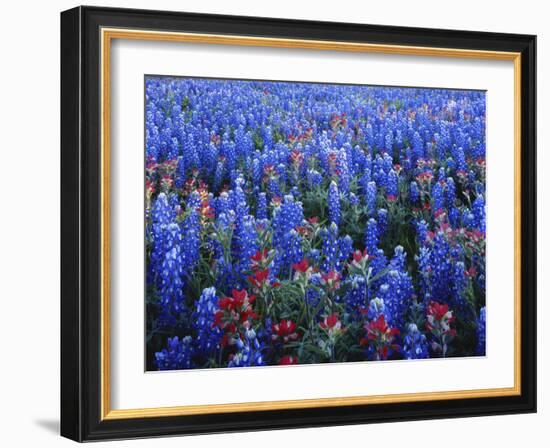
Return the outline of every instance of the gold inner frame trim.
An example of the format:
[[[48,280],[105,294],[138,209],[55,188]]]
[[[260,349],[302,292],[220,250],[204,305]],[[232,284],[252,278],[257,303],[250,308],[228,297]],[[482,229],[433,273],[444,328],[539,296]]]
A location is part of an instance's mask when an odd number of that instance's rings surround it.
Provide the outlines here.
[[[521,53],[462,49],[346,42],[207,34],[149,31],[134,29],[102,28],[100,32],[101,48],[101,261],[101,398],[101,420],[194,415],[237,412],[295,409],[374,404],[417,402],[439,400],[479,398],[521,395],[521,249],[520,245],[521,227]],[[272,401],[127,409],[111,409],[110,326],[110,127],[110,51],[112,39],[178,42],[220,45],[230,45],[303,49],[436,57],[448,57],[513,61],[514,65],[514,304],[514,386],[505,388],[413,393]]]

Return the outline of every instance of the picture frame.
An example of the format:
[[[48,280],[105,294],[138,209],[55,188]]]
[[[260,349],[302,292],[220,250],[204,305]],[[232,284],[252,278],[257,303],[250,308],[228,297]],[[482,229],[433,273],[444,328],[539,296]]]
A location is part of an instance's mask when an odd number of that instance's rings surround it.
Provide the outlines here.
[[[90,7],[78,7],[61,13],[61,435],[80,442],[98,440],[305,427],[536,412],[536,137],[536,36],[526,35],[353,24]],[[399,55],[412,59],[420,57],[483,61],[509,61],[513,66],[513,133],[514,175],[506,180],[514,191],[513,260],[513,325],[509,328],[513,335],[513,386],[462,390],[324,397],[211,404],[113,409],[111,405],[112,385],[111,357],[118,356],[111,349],[112,316],[111,287],[117,280],[111,272],[111,247],[117,237],[111,233],[112,202],[110,194],[115,172],[111,170],[112,148],[111,108],[112,44],[117,40],[197,44],[204,46],[236,45],[242,51],[275,48],[289,51],[308,50],[328,53]]]

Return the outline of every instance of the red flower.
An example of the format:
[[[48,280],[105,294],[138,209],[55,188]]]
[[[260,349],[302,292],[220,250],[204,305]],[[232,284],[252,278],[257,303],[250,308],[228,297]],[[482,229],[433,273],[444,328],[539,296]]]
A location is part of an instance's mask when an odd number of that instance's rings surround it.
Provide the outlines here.
[[[291,320],[287,320],[283,319],[280,323],[272,325],[272,340],[275,341],[280,338],[285,343],[299,339],[300,335],[296,330],[296,324]]]
[[[337,271],[332,270],[327,273],[323,273],[321,277],[321,282],[322,284],[326,284],[329,288],[333,290],[337,290],[339,288],[341,276]]]
[[[298,364],[298,358],[295,356],[290,355],[286,355],[281,358],[279,362],[279,365],[293,365]]]
[[[319,218],[317,217],[310,217],[312,218],[308,218],[307,220],[310,224],[314,225],[318,223],[319,222]]]
[[[396,335],[401,332],[396,328],[391,328],[387,323],[384,315],[380,315],[378,318],[366,324],[365,329],[367,333],[365,338],[361,339],[360,344],[363,345],[371,345],[376,351],[376,359],[387,359],[390,353],[390,349],[394,350],[398,350],[398,345],[392,343]]]
[[[360,267],[366,261],[368,260],[369,256],[366,248],[363,252],[359,250],[354,251],[353,256],[352,254],[353,260],[352,262],[355,266]]]
[[[215,215],[214,209],[207,203],[209,202],[206,202],[201,205],[200,211],[201,217],[202,215],[203,220],[210,219],[214,219]]]
[[[221,323],[224,315],[224,311],[222,310],[217,310],[214,316],[214,322],[213,326],[220,326]]]
[[[436,320],[441,321],[445,316],[449,310],[449,306],[446,304],[441,304],[437,302],[433,301],[430,301],[428,305],[427,314],[433,316]]]
[[[161,184],[164,189],[169,189],[172,187],[173,183],[173,179],[169,174],[165,174],[162,178],[161,180]]]
[[[429,182],[433,178],[433,174],[429,171],[426,171],[418,175],[417,176],[417,180],[422,183],[425,182]]]
[[[437,302],[429,301],[427,309],[426,329],[431,332],[434,337],[432,344],[432,349],[436,352],[441,352],[443,357],[445,357],[448,349],[448,345],[456,335],[456,330],[450,326],[455,319],[447,304],[441,304]]]
[[[445,217],[444,216],[446,213],[444,209],[440,208],[441,209],[437,209],[434,213],[434,217],[437,219],[441,217],[441,216]]]
[[[278,177],[278,175],[273,165],[269,164],[264,167],[264,173],[265,177],[264,181],[268,181],[266,180],[271,179]]]
[[[294,164],[297,166],[301,165],[301,164],[303,160],[303,156],[302,152],[299,151],[295,149],[296,150],[293,150],[290,157],[293,164]]]
[[[339,330],[341,327],[341,323],[339,320],[338,313],[334,313],[330,315],[325,317],[323,321],[319,324],[321,328],[325,329],[326,330]]]
[[[391,341],[395,335],[400,333],[399,329],[389,327],[387,323],[383,314],[381,314],[378,318],[366,324],[365,328],[367,332],[367,338],[371,340],[375,340],[381,337],[386,336]]]
[[[151,194],[155,192],[155,186],[153,182],[151,180],[147,179],[146,182],[146,190],[147,194],[151,195]]]
[[[257,271],[252,275],[248,277],[248,279],[256,288],[261,289],[264,284],[270,282],[268,281],[270,269],[268,268],[264,269],[266,270]]]
[[[268,249],[264,249],[263,251],[257,251],[251,258],[251,260],[255,263],[260,263],[266,260],[268,256]]]
[[[244,326],[250,319],[255,319],[258,317],[252,307],[252,303],[254,302],[256,297],[253,295],[248,295],[247,290],[239,290],[233,289],[231,297],[225,297],[219,300],[218,304],[220,309],[215,315],[214,325],[215,325],[232,332],[236,331],[236,324],[239,323]]]
[[[155,171],[157,169],[158,165],[155,161],[156,160],[149,158],[146,164],[146,170],[151,172],[151,173]]]
[[[293,264],[293,266],[292,266],[294,270],[302,273],[306,273],[307,272],[309,268],[309,264],[307,259],[305,258],[298,263]]]
[[[299,235],[306,236],[310,233],[310,229],[308,227],[304,226],[297,226],[296,229]]]

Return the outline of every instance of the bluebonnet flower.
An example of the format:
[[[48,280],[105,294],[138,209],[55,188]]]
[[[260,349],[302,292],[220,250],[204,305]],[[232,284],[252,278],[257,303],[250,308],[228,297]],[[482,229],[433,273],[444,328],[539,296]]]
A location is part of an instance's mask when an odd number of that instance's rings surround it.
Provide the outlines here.
[[[346,152],[345,150],[341,150],[339,154],[338,167],[339,167],[338,184],[341,194],[346,196],[349,192],[350,176],[350,172],[348,164]],[[329,193],[330,195],[330,188]]]
[[[428,230],[426,221],[425,220],[421,220],[421,221],[416,222],[416,228],[418,241],[421,245],[425,243],[427,239]]]
[[[376,277],[384,271],[386,270],[388,263],[387,259],[382,249],[377,249],[373,252],[369,252],[369,255],[371,258],[369,266],[372,270],[371,277]],[[378,282],[375,281],[370,284],[377,287],[381,284],[379,282],[383,279],[379,279]]]
[[[323,271],[327,272],[338,267],[340,259],[339,255],[338,226],[333,223],[327,229],[323,229],[321,234],[322,238],[322,251],[324,259],[322,267]]]
[[[454,202],[456,198],[456,186],[453,178],[449,177],[446,181],[445,196],[446,202],[449,209],[454,206]]]
[[[284,202],[273,211],[273,230],[274,228],[273,242],[275,246],[279,246],[283,243],[284,237],[290,230],[294,229],[301,224],[304,219],[302,204],[294,200],[292,196],[288,195],[284,197]]]
[[[336,182],[332,181],[329,187],[327,201],[328,206],[328,210],[330,221],[338,225],[340,224],[341,215],[340,202],[340,196],[338,188]]]
[[[260,159],[256,157],[255,156],[252,162],[252,179],[254,184],[256,185],[260,185],[262,177],[262,173],[263,169]]]
[[[424,151],[424,143],[418,132],[415,132],[412,139],[412,146],[414,159],[415,161],[419,159],[424,159],[425,156]]]
[[[391,156],[386,152],[383,153],[382,162],[382,167],[384,171],[388,174],[392,171],[393,167],[393,160]]]
[[[257,233],[254,218],[250,215],[246,215],[237,217],[233,236],[232,255],[238,271],[242,273],[241,278],[244,286],[246,277],[246,273],[249,269],[251,261],[250,262],[251,257],[255,254],[258,249],[257,240]]]
[[[365,239],[365,245],[369,253],[375,253],[377,250],[379,241],[379,237],[378,226],[377,222],[374,218],[370,218],[367,224]]]
[[[462,217],[462,222],[463,226],[471,229],[475,228],[476,224],[476,220],[475,215],[467,208],[463,210]]]
[[[230,360],[227,367],[237,367],[260,366],[266,365],[265,364],[262,353],[263,345],[258,339],[254,330],[251,329],[246,331],[243,339],[240,338],[236,340],[237,351]]]
[[[385,147],[386,151],[392,151],[393,147],[393,141],[394,143],[393,135],[391,132],[387,132],[385,138]]]
[[[381,167],[376,171],[374,171],[373,178],[375,183],[379,186],[387,190],[388,184],[387,185],[388,175],[385,170]],[[381,161],[380,164],[382,164]]]
[[[344,263],[352,255],[353,251],[353,239],[348,235],[339,238],[338,242],[339,254],[339,261],[340,265]]]
[[[483,357],[486,353],[486,308],[482,307],[480,310],[478,319],[477,320],[477,327],[476,331],[477,339],[476,354]]]
[[[394,248],[394,255],[390,262],[390,267],[394,269],[400,270],[405,272],[406,270],[406,252],[405,252],[403,247],[399,245]]]
[[[452,308],[464,316],[471,317],[471,308],[466,298],[465,292],[468,285],[468,279],[466,275],[465,265],[463,261],[456,261],[453,268],[451,285],[452,293]]]
[[[168,338],[167,347],[163,349],[159,352],[155,353],[156,364],[159,370],[171,370],[190,369],[194,368],[193,358],[194,352],[191,336],[186,336],[180,340],[177,336],[172,338]]]
[[[311,261],[313,263],[317,265],[321,258],[321,253],[319,249],[312,248],[307,254],[307,259]]]
[[[315,317],[319,318],[323,312],[323,308],[319,306],[321,301],[322,296],[321,292],[322,282],[322,278],[321,273],[317,272],[312,274],[310,279],[310,283],[311,287],[306,290],[306,302],[311,309],[318,309],[317,316]]]
[[[205,357],[211,356],[220,349],[220,345],[222,336],[222,332],[220,328],[214,325],[216,312],[219,310],[218,305],[218,299],[215,287],[210,287],[203,290],[200,297],[195,303],[195,310],[193,314],[193,326],[196,331],[195,347],[197,353]]]
[[[176,171],[175,182],[175,186],[180,189],[184,186],[186,178],[185,167],[185,161],[183,157],[179,157],[178,160]]]
[[[388,174],[387,178],[386,192],[389,200],[397,199],[399,194],[398,185],[398,176],[395,170],[391,169]]]
[[[169,313],[173,311],[177,313],[184,311],[185,306],[184,299],[184,258],[180,230],[179,226],[175,223],[168,224],[164,237],[166,250],[162,261],[160,275],[160,290],[161,304],[164,310]]]
[[[303,259],[302,237],[293,229],[283,236],[283,240],[278,247],[273,264],[273,270],[274,274],[279,275],[286,273],[290,276],[292,272],[291,267],[293,264],[298,262]]]
[[[176,216],[174,210],[169,204],[167,195],[162,191],[152,205],[150,235],[153,243],[153,247],[151,253],[149,267],[149,277],[150,281],[156,280],[158,286],[160,286],[160,280],[159,276],[167,247],[167,243],[166,238],[168,225],[174,220]]]
[[[360,202],[358,197],[352,192],[350,192],[348,198],[350,205],[354,206],[358,206]]]
[[[409,190],[410,192],[410,196],[409,196],[412,203],[418,203],[420,196],[418,185],[415,181],[411,181]]]
[[[188,276],[194,269],[200,257],[200,249],[201,237],[200,233],[201,229],[199,216],[196,210],[192,209],[182,223],[180,232],[182,233],[181,242],[182,262],[186,273]]]
[[[472,210],[474,217],[475,221],[475,225],[480,232],[485,233],[486,229],[485,210],[485,202],[483,196],[479,195],[474,201],[472,205]]]
[[[417,326],[413,323],[409,323],[407,327],[407,332],[404,338],[403,351],[404,355],[406,359],[423,359],[429,357],[428,344],[427,338],[424,334],[420,332]]]
[[[375,212],[376,208],[377,192],[377,188],[376,183],[374,181],[367,183],[367,187],[365,195],[365,201],[368,212],[368,213],[372,215]]]
[[[469,170],[467,165],[465,156],[464,151],[462,147],[457,147],[453,152],[454,159],[457,167],[457,171],[465,173]]]
[[[449,221],[452,227],[455,228],[459,227],[460,225],[461,216],[460,211],[457,207],[451,207],[449,211]]]
[[[257,202],[256,219],[260,220],[267,219],[268,219],[267,197],[265,192],[259,192]]]
[[[386,308],[386,319],[389,324],[399,327],[402,326],[413,292],[413,287],[412,282],[407,273],[392,268],[385,277],[385,283],[381,285],[377,296],[384,300]]]
[[[366,281],[363,276],[353,274],[348,280],[348,289],[344,298],[347,313],[359,315],[362,309],[366,308],[367,292]]]
[[[379,237],[380,238],[381,238],[385,235],[388,228],[388,212],[386,209],[380,208],[377,212],[378,233]]]
[[[361,188],[361,192],[365,197],[366,195],[368,184],[372,181],[371,168],[369,163],[369,167],[365,167],[361,176],[359,180],[359,184]],[[369,161],[370,163],[370,158]]]
[[[311,186],[318,186],[322,184],[323,178],[322,174],[316,170],[312,169],[309,169],[307,173],[307,178],[310,185]]]
[[[214,176],[214,191],[218,191],[223,183],[225,170],[225,164],[223,160],[221,160],[217,162],[217,163]]]
[[[450,256],[450,248],[448,243],[444,236],[443,232],[439,231],[435,236],[432,247],[429,253],[429,259],[426,272],[426,277],[429,278],[429,291],[424,291],[424,296],[430,296],[439,301],[449,301],[451,292],[453,267]]]
[[[432,190],[433,209],[435,213],[436,212],[442,210],[445,208],[445,201],[443,187],[441,183],[442,182],[436,182],[433,187]]]
[[[384,300],[378,297],[374,297],[369,303],[367,317],[370,320],[375,320],[382,316],[386,316],[386,309],[385,305]]]

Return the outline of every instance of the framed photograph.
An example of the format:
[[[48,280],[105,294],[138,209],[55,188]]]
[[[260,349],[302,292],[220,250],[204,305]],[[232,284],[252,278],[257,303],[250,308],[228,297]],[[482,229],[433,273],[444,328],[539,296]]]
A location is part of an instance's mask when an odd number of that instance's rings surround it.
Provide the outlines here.
[[[61,434],[77,441],[532,412],[536,410],[536,277],[535,36],[87,7],[80,7],[61,13],[61,153],[62,317]]]

